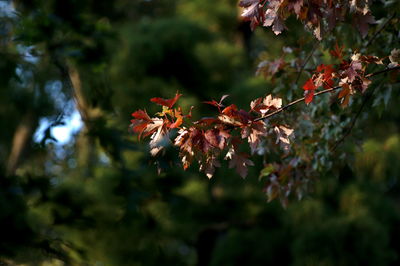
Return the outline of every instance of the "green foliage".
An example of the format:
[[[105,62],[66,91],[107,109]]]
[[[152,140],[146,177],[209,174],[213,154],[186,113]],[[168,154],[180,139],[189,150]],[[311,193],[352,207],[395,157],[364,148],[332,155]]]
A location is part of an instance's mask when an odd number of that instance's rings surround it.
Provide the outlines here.
[[[97,1],[15,0],[13,14],[0,3],[0,176],[0,265],[375,265],[395,265],[399,263],[399,229],[400,213],[398,208],[400,143],[398,133],[398,77],[384,77],[376,82],[375,100],[369,102],[349,137],[343,143],[340,152],[333,153],[328,149],[329,140],[338,140],[350,124],[352,115],[363,102],[357,98],[349,105],[356,109],[343,110],[327,97],[316,99],[314,106],[294,108],[293,114],[282,119],[298,127],[296,147],[303,162],[313,168],[311,184],[314,191],[302,200],[290,202],[285,210],[276,200],[268,204],[266,193],[262,189],[269,175],[278,169],[269,165],[263,165],[263,157],[251,158],[255,163],[246,180],[237,177],[227,164],[215,172],[215,179],[209,180],[194,170],[182,171],[178,165],[174,148],[169,146],[163,159],[150,158],[147,145],[128,132],[131,111],[150,105],[148,99],[159,96],[168,98],[178,91],[185,94],[180,103],[185,113],[194,104],[193,117],[197,118],[211,112],[210,107],[199,103],[226,95],[241,108],[246,108],[250,100],[274,92],[288,101],[302,95],[303,90],[277,80],[253,76],[259,61],[281,57],[282,46],[304,46],[288,56],[288,60],[299,58],[304,60],[313,44],[313,36],[290,19],[285,22],[291,30],[276,38],[271,32],[258,29],[251,34],[247,24],[240,20],[236,1],[183,0]],[[321,45],[322,49],[306,67],[313,68],[321,63],[329,64],[328,50],[339,35],[347,48],[353,42],[360,47],[362,40],[347,26],[340,27]],[[389,46],[398,40],[392,33],[398,31],[397,17],[376,37],[376,41],[365,49],[381,56],[390,54]],[[68,120],[77,108],[85,126],[66,143],[57,143],[55,129]],[[373,5],[378,19],[386,17],[387,6]],[[287,80],[296,78],[297,72],[283,73],[277,75]],[[285,160],[273,151],[268,159],[274,161]],[[398,3],[385,1],[388,8],[398,9]],[[44,122],[48,122],[42,134],[35,134]],[[302,73],[299,84],[309,78],[308,73]],[[295,170],[308,174],[303,165],[298,165]],[[384,22],[370,28],[375,32]],[[157,168],[167,170],[158,175]]]

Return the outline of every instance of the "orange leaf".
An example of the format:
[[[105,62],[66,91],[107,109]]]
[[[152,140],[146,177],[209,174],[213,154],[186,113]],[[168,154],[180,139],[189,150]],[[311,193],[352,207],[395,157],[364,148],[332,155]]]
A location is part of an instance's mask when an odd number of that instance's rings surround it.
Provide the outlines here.
[[[350,89],[348,84],[343,84],[343,86],[341,87],[343,87],[338,96],[339,99],[342,98],[346,96],[350,93]]]

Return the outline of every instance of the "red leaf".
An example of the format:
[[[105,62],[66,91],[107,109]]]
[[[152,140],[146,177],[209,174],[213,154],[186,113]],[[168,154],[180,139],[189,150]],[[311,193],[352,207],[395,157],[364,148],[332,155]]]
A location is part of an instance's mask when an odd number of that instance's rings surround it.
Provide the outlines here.
[[[312,79],[311,77],[310,80],[309,78],[305,84],[304,83],[303,89],[307,91],[310,90],[315,90],[316,88]]]
[[[236,106],[236,105],[233,104],[227,107],[221,112],[222,114],[218,116],[218,119],[222,121],[224,123],[236,126],[239,126],[247,123],[252,120],[252,118],[250,114],[244,110],[238,110]]]
[[[332,65],[326,65],[322,64],[317,67],[316,72],[319,72],[321,76],[322,74],[322,79],[323,85],[325,89],[328,89],[332,87],[334,83],[332,79],[334,70]]]
[[[365,14],[361,14],[357,13],[353,16],[353,25],[355,25],[359,31],[362,36],[362,38],[365,38],[368,33],[369,25],[367,24],[375,24],[376,22],[374,16],[373,16],[369,13]]]
[[[250,157],[247,154],[243,153],[236,153],[234,148],[232,147],[228,152],[225,158],[226,159],[230,159],[229,166],[229,168],[235,168],[238,174],[243,178],[247,177],[248,171],[247,167],[250,166],[254,166],[254,163],[250,160],[246,158]]]
[[[260,0],[243,0],[239,2],[239,6],[244,8],[244,9],[241,15],[245,20],[247,20],[251,21],[251,29],[254,30],[256,26],[260,24],[261,23],[263,18],[262,9],[259,4]]]
[[[148,115],[145,110],[138,110],[131,114],[136,119],[132,119],[131,121],[131,125],[130,126],[134,132],[139,133],[139,139],[140,139],[142,134],[150,123],[152,123],[152,120]]]
[[[332,79],[329,79],[325,81],[323,85],[325,89],[328,89],[333,88],[334,82]]]
[[[225,148],[227,141],[230,137],[230,134],[226,131],[219,129],[209,129],[211,130],[207,130],[204,135],[206,140],[213,146],[222,150]]]
[[[218,119],[211,117],[207,117],[203,118],[197,121],[196,121],[192,123],[205,126],[209,126],[213,124],[219,124],[221,121]]]
[[[204,163],[203,161],[200,165],[200,171],[204,171],[204,172],[209,179],[211,179],[215,172],[215,167],[221,167],[221,165],[220,163],[215,156],[212,155],[208,157],[207,158]]]
[[[241,132],[241,137],[243,138],[247,138],[251,150],[251,154],[253,154],[257,151],[260,150],[261,138],[267,135],[267,130],[265,126],[265,123],[261,121],[257,121],[259,122],[254,122],[243,128]]]
[[[222,114],[228,115],[230,116],[234,116],[237,111],[237,109],[236,105],[232,104],[222,110]]]
[[[312,102],[314,95],[315,90],[316,88],[314,84],[314,82],[311,77],[305,84],[303,87],[303,88],[305,91],[305,100],[306,104],[308,104]]]
[[[305,94],[305,103],[308,104],[312,102],[314,95],[314,90],[309,90],[311,91],[306,91]]]
[[[250,105],[251,109],[249,110],[255,112],[260,113],[260,108],[262,108],[265,106],[262,103],[263,99],[261,97],[256,99],[252,101],[251,101]]]
[[[132,112],[132,116],[136,118],[137,119],[141,119],[149,121],[151,121],[151,119],[148,115],[145,110],[139,110],[135,111],[133,114]]]
[[[342,52],[344,47],[343,44],[340,48],[338,45],[338,43],[336,43],[333,51],[332,49],[330,52],[331,55],[340,59],[341,61],[343,57]]]
[[[217,107],[221,107],[221,106],[217,101],[213,100],[211,101],[204,101],[203,103],[211,105]]]
[[[221,103],[230,95],[223,95],[218,103],[216,100],[208,101],[203,102],[203,103],[211,105],[217,107],[220,112],[222,111],[219,109],[225,106]]]
[[[170,99],[165,99],[157,97],[155,98],[151,98],[150,101],[160,105],[165,106],[171,109],[176,102],[182,95],[177,93],[174,98]]]

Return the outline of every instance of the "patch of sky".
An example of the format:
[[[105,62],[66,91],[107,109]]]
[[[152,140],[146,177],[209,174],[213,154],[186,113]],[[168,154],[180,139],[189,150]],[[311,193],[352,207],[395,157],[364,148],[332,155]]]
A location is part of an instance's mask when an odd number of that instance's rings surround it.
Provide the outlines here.
[[[15,10],[12,5],[11,0],[0,0],[0,15],[3,16],[11,17],[15,16]]]
[[[68,100],[65,94],[62,90],[62,83],[57,80],[46,83],[45,90],[53,100],[56,108],[61,112],[57,117],[44,117],[40,119],[39,126],[34,135],[34,141],[38,143],[42,143],[44,138],[51,136],[47,141],[54,141],[56,146],[62,146],[71,142],[74,135],[80,131],[83,125],[83,123],[80,115],[73,100]]]
[[[29,46],[17,45],[17,49],[18,51],[23,57],[26,62],[34,64],[38,62],[39,56],[36,51],[34,46]]]

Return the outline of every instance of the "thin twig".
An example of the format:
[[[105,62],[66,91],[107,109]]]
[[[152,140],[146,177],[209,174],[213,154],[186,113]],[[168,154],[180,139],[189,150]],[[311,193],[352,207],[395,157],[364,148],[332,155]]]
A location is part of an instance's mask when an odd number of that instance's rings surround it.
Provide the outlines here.
[[[261,117],[255,119],[254,121],[260,121],[268,118],[282,112],[282,111],[305,100],[305,97],[302,97],[278,109],[271,113],[265,115]],[[400,70],[400,66],[396,66],[396,67],[389,68],[369,74],[365,76],[367,78],[371,77],[388,72],[396,70]],[[337,86],[331,88],[320,91],[314,94],[314,97],[317,96],[334,91],[340,88],[341,88],[341,86]]]
[[[258,121],[266,119],[283,111],[288,108],[301,102],[305,100],[305,97],[302,97],[280,108],[275,111],[264,116],[258,118],[253,121]],[[316,93],[315,92],[314,97],[316,96],[330,92],[331,92],[340,88],[341,88],[341,86],[337,86],[337,87],[330,88]]]
[[[304,69],[308,62],[311,58],[319,44],[319,40],[318,42],[317,40],[312,49],[305,60],[299,71],[295,81],[295,84],[297,84],[303,71],[304,71]]]
[[[349,127],[346,131],[344,135],[339,139],[331,149],[332,152],[334,152],[339,146],[350,134],[363,110],[366,105],[371,98],[375,91],[376,87],[374,87],[369,94],[366,95],[362,103],[362,104],[356,114],[353,118]]]
[[[396,66],[396,67],[389,68],[379,71],[372,73],[369,74],[364,77],[368,78],[371,77],[384,73],[389,72],[395,70],[400,70],[400,66]]]
[[[379,30],[375,32],[375,33],[371,38],[366,44],[364,47],[368,47],[376,38],[383,30],[388,24],[396,15],[396,12],[394,12],[390,18],[385,22]]]

